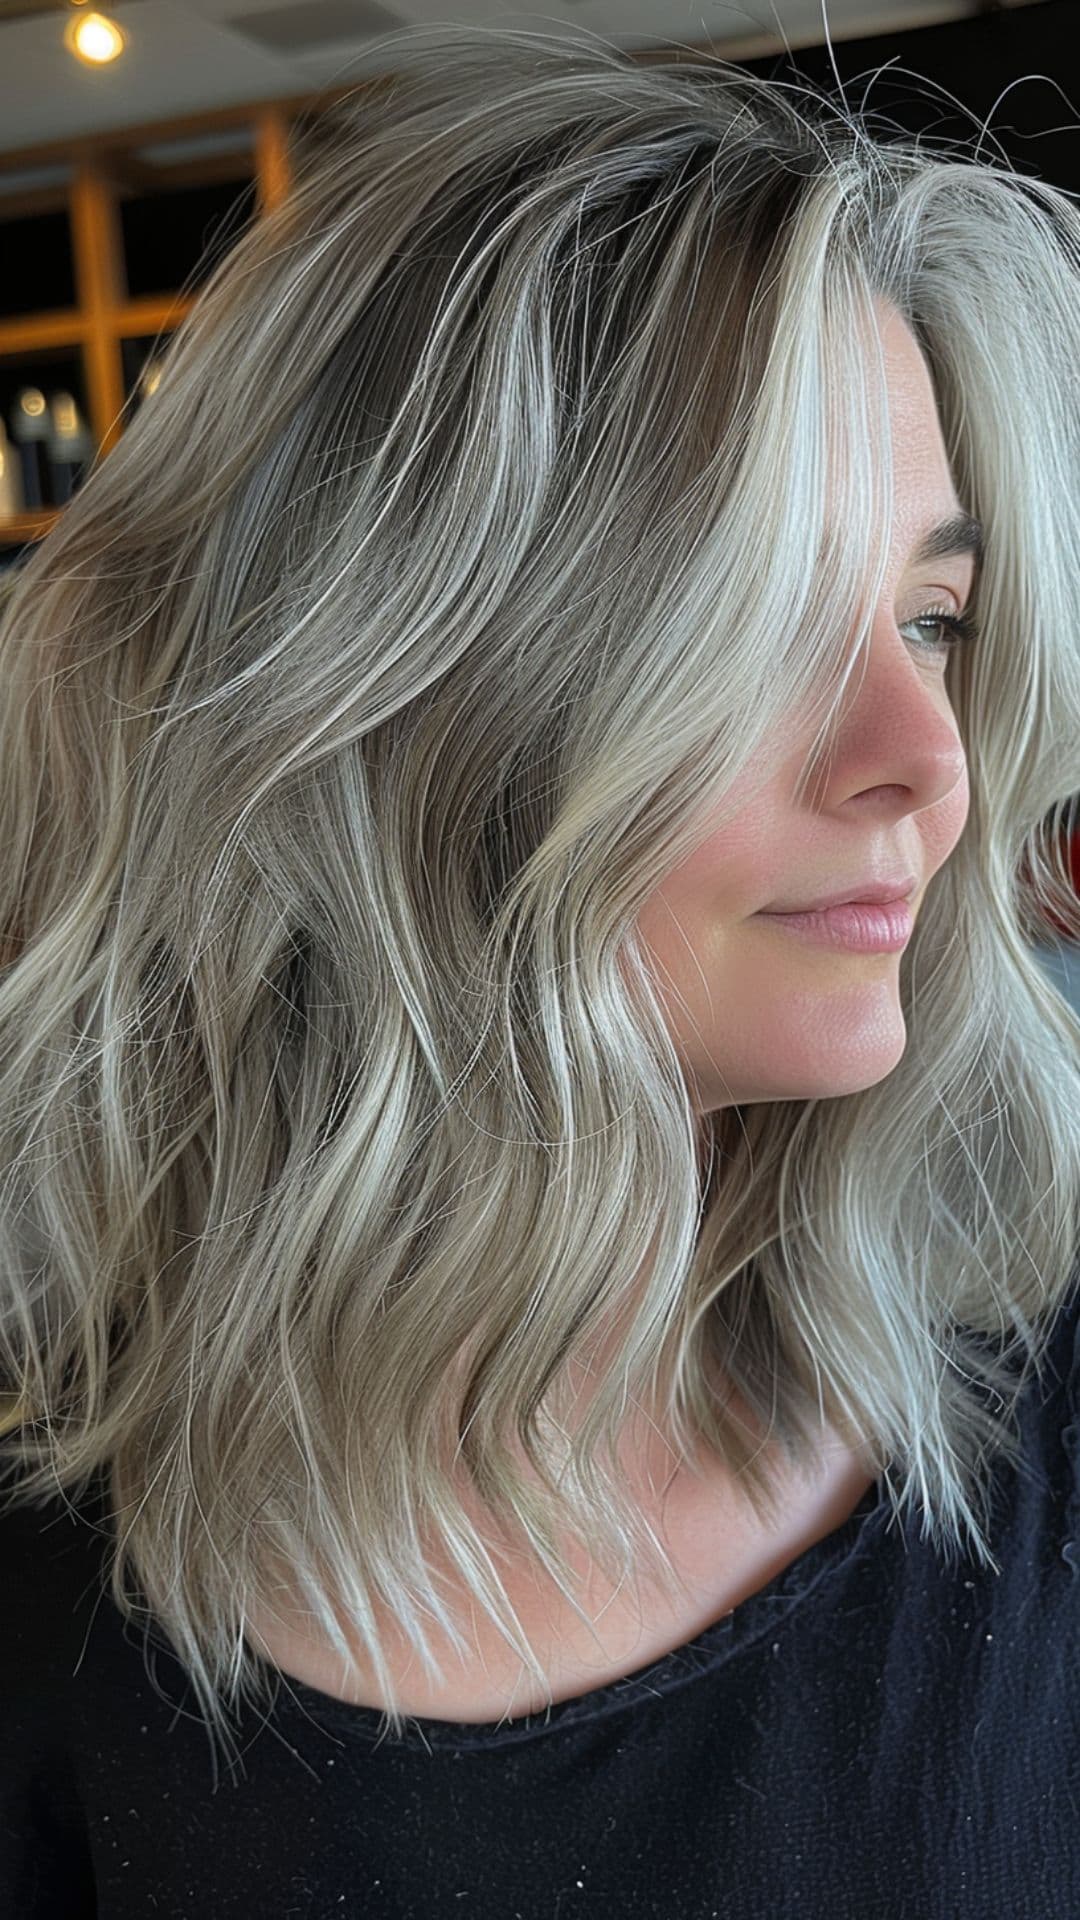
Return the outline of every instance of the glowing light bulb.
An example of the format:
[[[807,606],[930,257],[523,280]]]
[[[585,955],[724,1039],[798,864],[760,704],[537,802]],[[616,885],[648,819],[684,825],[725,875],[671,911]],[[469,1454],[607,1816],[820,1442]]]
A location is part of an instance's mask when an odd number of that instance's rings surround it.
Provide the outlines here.
[[[64,32],[65,46],[87,65],[103,65],[117,58],[127,44],[127,34],[111,20],[98,12],[79,13],[69,20]]]

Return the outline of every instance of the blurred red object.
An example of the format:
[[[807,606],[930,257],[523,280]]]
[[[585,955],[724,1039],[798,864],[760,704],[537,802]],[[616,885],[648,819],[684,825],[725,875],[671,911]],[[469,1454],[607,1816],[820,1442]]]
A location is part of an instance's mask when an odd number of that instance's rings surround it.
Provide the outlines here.
[[[1040,916],[1044,924],[1057,935],[1074,943],[1080,939],[1078,931],[1080,924],[1080,827],[1068,837],[1067,866],[1071,876],[1073,890],[1077,898],[1076,924],[1070,928],[1052,911],[1044,910]]]

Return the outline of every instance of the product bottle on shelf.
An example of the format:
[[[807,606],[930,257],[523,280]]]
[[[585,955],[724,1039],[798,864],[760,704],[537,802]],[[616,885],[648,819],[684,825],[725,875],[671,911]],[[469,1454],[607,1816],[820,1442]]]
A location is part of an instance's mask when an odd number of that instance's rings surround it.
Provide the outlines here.
[[[22,481],[22,471],[18,448],[10,441],[4,420],[0,416],[0,522],[24,510],[25,502]]]
[[[48,429],[46,448],[50,471],[51,498],[54,504],[61,505],[68,501],[93,459],[94,448],[91,434],[72,394],[65,390],[57,390],[50,395],[48,403]]]
[[[9,417],[10,434],[18,448],[21,468],[24,509],[33,509],[52,505],[47,439],[49,432],[48,408],[44,393],[37,386],[27,385],[18,390]]]

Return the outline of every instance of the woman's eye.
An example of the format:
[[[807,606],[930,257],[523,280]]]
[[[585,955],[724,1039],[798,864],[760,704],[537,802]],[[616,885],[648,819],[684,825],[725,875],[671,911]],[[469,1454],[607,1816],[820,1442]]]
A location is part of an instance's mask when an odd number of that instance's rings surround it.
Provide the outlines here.
[[[945,608],[932,610],[906,623],[905,628],[928,629],[933,637],[919,640],[919,644],[929,648],[931,652],[947,654],[958,643],[974,641],[978,636],[977,622],[970,613],[954,614]]]

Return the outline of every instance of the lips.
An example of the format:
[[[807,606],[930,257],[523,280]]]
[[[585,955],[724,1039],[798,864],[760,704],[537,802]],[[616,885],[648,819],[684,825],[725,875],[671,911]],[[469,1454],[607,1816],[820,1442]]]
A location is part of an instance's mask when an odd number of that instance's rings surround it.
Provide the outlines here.
[[[906,946],[913,932],[913,910],[904,899],[883,903],[847,902],[819,911],[764,914],[758,917],[777,919],[779,932],[785,937],[795,937],[819,946],[852,952],[873,953],[900,952]]]
[[[918,883],[911,875],[899,877],[895,880],[857,881],[812,900],[788,904],[778,904],[769,909],[761,910],[775,915],[780,914],[822,912],[836,906],[853,904],[882,905],[910,899]]]

